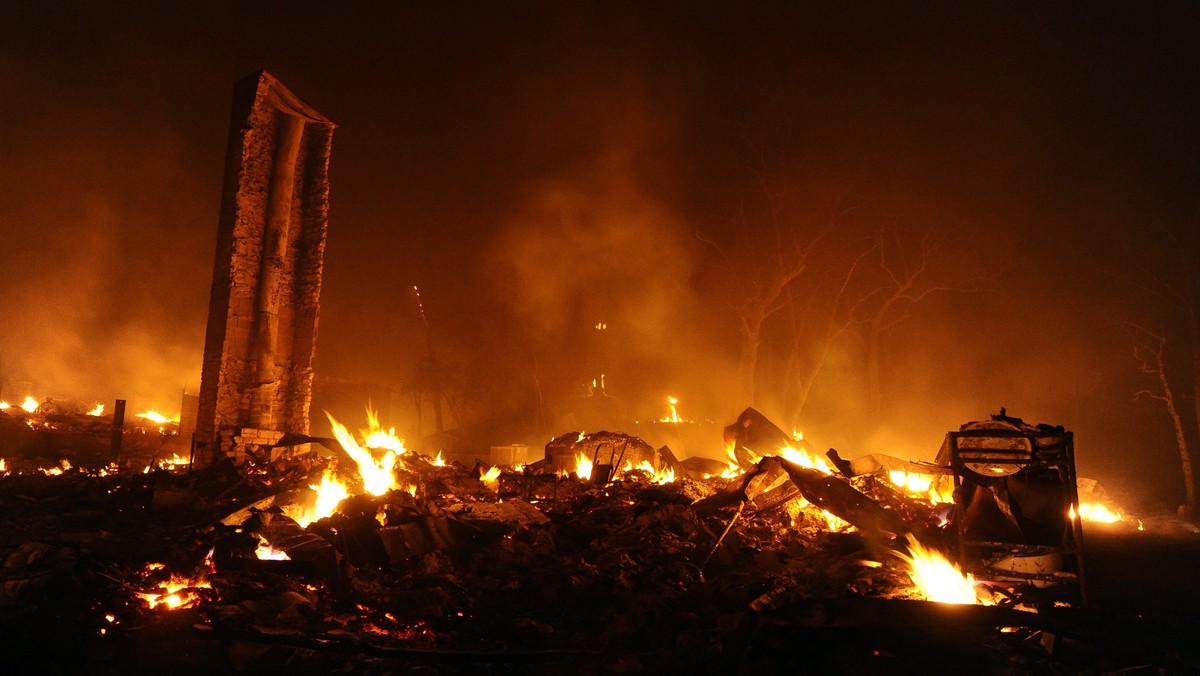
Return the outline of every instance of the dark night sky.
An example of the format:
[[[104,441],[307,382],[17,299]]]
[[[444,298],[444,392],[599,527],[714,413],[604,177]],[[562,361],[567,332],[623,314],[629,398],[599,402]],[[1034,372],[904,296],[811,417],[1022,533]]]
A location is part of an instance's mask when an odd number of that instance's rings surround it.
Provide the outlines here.
[[[931,459],[944,431],[1007,406],[1011,413],[1075,430],[1081,471],[1121,488],[1176,501],[1178,457],[1163,407],[1132,396],[1142,386],[1121,321],[1138,315],[1124,272],[1135,243],[1161,227],[1192,227],[1200,159],[1200,8],[1188,3],[977,7],[865,3],[743,7],[738,3],[397,3],[385,11],[365,4],[208,2],[183,11],[169,3],[17,3],[0,6],[0,354],[7,391],[29,381],[38,394],[173,408],[181,386],[197,387],[233,81],[264,67],[335,122],[330,223],[317,362],[319,374],[400,386],[423,350],[424,337],[409,289],[419,284],[441,348],[479,381],[568,366],[582,328],[602,319],[620,327],[615,372],[627,374],[632,415],[660,415],[660,397],[675,392],[700,416],[729,421],[745,404],[730,397],[735,329],[711,294],[721,283],[696,232],[723,234],[747,191],[747,138],[771,148],[784,129],[812,195],[866,184],[878,215],[944,227],[993,272],[989,293],[940,295],[919,308],[886,344],[888,414],[877,430],[861,430],[858,382],[837,377],[857,357],[852,345],[838,347],[804,422],[807,437],[818,445]]]

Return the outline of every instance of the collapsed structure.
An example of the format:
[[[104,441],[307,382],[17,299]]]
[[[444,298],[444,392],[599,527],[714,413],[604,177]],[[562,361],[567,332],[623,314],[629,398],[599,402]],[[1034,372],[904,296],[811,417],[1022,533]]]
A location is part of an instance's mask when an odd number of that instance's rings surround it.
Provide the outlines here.
[[[238,81],[235,89],[194,443],[196,463],[203,466],[224,455],[243,460],[246,452],[271,446],[286,433],[307,434],[319,300],[328,217],[328,171],[333,123],[297,97],[265,70]]]

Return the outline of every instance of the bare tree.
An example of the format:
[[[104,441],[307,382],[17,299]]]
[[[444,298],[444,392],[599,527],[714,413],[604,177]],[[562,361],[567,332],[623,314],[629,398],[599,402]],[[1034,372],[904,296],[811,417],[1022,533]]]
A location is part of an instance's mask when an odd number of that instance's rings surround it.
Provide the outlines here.
[[[883,338],[891,330],[911,317],[915,306],[932,295],[940,293],[979,291],[986,276],[981,270],[959,271],[959,254],[948,245],[945,231],[932,227],[921,230],[912,236],[906,236],[897,226],[879,228],[875,234],[872,252],[877,258],[876,280],[853,305],[853,319],[863,327],[868,407],[873,418],[878,419],[882,409],[882,379],[881,356]]]
[[[1161,327],[1156,331],[1141,327],[1133,326],[1134,334],[1134,356],[1137,361],[1139,370],[1153,377],[1157,385],[1157,390],[1144,389],[1138,392],[1136,396],[1143,396],[1163,402],[1172,421],[1179,451],[1186,496],[1185,506],[1187,514],[1193,514],[1195,509],[1195,485],[1185,426],[1176,402],[1165,354],[1167,343],[1165,332]]]

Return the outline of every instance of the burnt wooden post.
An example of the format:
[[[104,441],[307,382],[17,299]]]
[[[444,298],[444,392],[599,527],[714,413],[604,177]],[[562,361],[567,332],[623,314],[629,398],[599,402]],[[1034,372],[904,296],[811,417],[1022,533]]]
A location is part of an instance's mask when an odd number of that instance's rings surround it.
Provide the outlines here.
[[[123,428],[126,404],[126,400],[119,399],[115,401],[111,437],[111,449],[113,461],[119,464],[120,455],[123,437]]]
[[[328,168],[333,124],[263,70],[239,81],[235,88],[196,427],[195,465],[202,467],[225,455],[241,461],[246,451],[265,452],[287,432],[307,435],[313,378],[312,370],[328,213]]]

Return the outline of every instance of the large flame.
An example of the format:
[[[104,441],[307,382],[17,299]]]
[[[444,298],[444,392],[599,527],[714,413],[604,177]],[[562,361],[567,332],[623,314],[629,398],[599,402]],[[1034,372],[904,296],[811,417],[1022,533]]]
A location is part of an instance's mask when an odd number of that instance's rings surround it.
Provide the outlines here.
[[[936,551],[925,548],[909,533],[909,554],[895,553],[909,564],[908,575],[927,600],[940,603],[973,604],[978,603],[973,576],[969,574],[964,575],[961,570]]]
[[[20,407],[28,413],[35,413],[41,405],[32,396],[26,396]]]
[[[377,439],[385,439],[384,444],[392,445],[391,439],[395,439],[398,443],[399,452],[394,448],[388,448],[380,458],[376,460],[369,441],[367,448],[363,448],[349,431],[330,414],[326,411],[334,436],[357,465],[365,490],[373,495],[381,495],[398,486],[393,470],[399,455],[404,452],[403,444],[390,432]],[[374,427],[363,435],[369,440],[376,437],[376,433],[381,433],[377,419],[368,409],[368,421]]]

